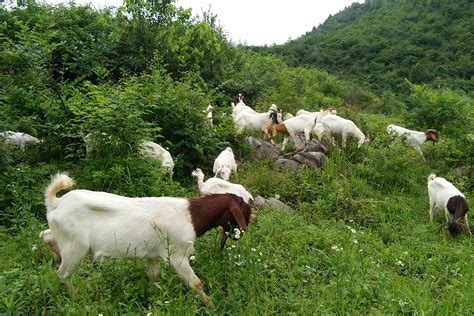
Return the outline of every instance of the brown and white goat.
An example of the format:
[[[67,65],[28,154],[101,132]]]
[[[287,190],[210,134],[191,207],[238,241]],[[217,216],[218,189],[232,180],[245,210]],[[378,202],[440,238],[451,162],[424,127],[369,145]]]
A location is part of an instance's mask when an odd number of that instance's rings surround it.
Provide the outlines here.
[[[55,197],[59,191],[73,186],[73,180],[65,174],[57,174],[46,190],[45,199],[49,229],[39,233],[48,248],[60,256],[61,262],[58,272],[60,279],[67,282],[68,288],[73,289],[68,278],[87,253],[91,253],[95,259],[112,258],[144,258],[148,264],[148,276],[154,280],[159,274],[159,264],[161,260],[169,262],[187,285],[197,292],[205,304],[210,304],[210,299],[205,293],[201,282],[189,264],[189,256],[194,253],[194,241],[210,229],[220,226],[227,232],[232,232],[234,228],[245,231],[249,223],[256,219],[250,207],[242,198],[232,194],[217,194],[191,199],[168,197],[131,198],[103,192],[84,190],[73,190],[59,198]]]
[[[467,235],[471,235],[467,218],[467,213],[469,209],[467,202],[464,195],[451,183],[442,177],[438,177],[434,174],[430,174],[428,178],[428,188],[430,209],[429,210],[430,221],[432,224],[434,215],[436,209],[440,209],[444,210],[450,234],[454,237],[461,232]],[[464,218],[465,224],[460,222]]]

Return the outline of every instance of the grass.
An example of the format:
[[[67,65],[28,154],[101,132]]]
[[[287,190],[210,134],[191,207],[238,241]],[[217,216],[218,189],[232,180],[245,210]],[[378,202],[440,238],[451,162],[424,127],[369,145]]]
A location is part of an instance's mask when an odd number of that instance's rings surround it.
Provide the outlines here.
[[[170,266],[162,264],[161,278],[153,284],[147,280],[144,262],[137,260],[107,260],[95,263],[90,257],[82,262],[72,278],[77,295],[72,299],[57,277],[50,257],[38,237],[38,232],[46,227],[45,214],[38,214],[37,200],[41,200],[43,186],[35,187],[27,180],[23,186],[24,192],[9,213],[22,212],[18,226],[0,229],[0,313],[57,314],[110,314],[125,313],[238,315],[301,314],[474,314],[473,238],[464,236],[453,239],[448,234],[442,212],[437,212],[435,224],[429,225],[426,183],[426,176],[433,171],[452,180],[468,197],[472,196],[472,180],[452,177],[446,162],[430,159],[425,165],[413,150],[401,145],[387,148],[388,141],[382,129],[387,119],[381,116],[376,119],[372,115],[361,118],[377,122],[366,126],[373,134],[370,145],[358,150],[352,141],[345,153],[336,148],[332,151],[324,171],[303,168],[296,172],[274,171],[269,161],[244,161],[233,181],[241,183],[253,193],[268,197],[277,195],[296,210],[294,214],[267,208],[259,210],[258,221],[238,242],[228,241],[225,251],[218,248],[218,230],[211,231],[195,243],[196,253],[192,265],[214,303],[212,308],[204,307],[197,296],[185,286]],[[176,189],[192,196],[197,191],[192,187]],[[428,155],[444,147],[424,147]],[[32,201],[29,209],[22,201]],[[36,210],[32,216],[26,215],[29,210]],[[39,169],[38,178],[45,175]]]

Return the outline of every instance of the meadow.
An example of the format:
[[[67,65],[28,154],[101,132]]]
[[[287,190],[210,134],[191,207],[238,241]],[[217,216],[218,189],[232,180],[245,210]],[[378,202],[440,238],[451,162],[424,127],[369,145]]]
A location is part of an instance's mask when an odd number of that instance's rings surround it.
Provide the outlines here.
[[[103,315],[123,314],[158,315],[166,314],[253,315],[286,314],[308,315],[331,314],[474,314],[473,236],[450,237],[443,212],[436,212],[435,223],[429,224],[427,178],[432,172],[449,180],[464,193],[472,208],[474,192],[474,109],[472,95],[449,84],[419,80],[414,83],[397,76],[397,90],[370,91],[366,86],[317,68],[290,67],[278,56],[265,56],[241,46],[232,45],[210,12],[201,19],[193,18],[190,11],[173,6],[173,1],[129,1],[119,11],[95,10],[88,6],[49,6],[29,2],[9,10],[0,7],[0,131],[21,131],[45,141],[22,152],[0,141],[0,314]],[[191,265],[214,304],[209,308],[182,282],[172,267],[163,263],[160,279],[149,283],[143,260],[83,260],[71,278],[77,293],[72,297],[57,276],[53,261],[38,235],[47,225],[43,194],[52,174],[67,171],[76,181],[76,188],[107,192],[134,197],[153,196],[197,197],[197,185],[190,172],[199,166],[210,177],[214,158],[229,145],[242,165],[230,181],[241,184],[255,196],[277,197],[295,210],[291,213],[267,207],[258,210],[258,222],[238,241],[228,241],[224,251],[218,246],[219,230],[212,230],[196,241]],[[341,116],[352,120],[371,140],[359,149],[351,138],[347,149],[331,148],[323,170],[303,167],[296,171],[276,171],[271,160],[255,161],[243,135],[237,135],[230,116],[230,104],[240,91],[246,96],[246,103],[262,113],[274,102],[283,113],[332,107]],[[413,149],[402,144],[393,146],[385,128],[392,123],[416,130],[437,129],[440,133],[439,143],[423,145],[426,164]],[[159,163],[142,158],[137,147],[142,139],[152,140],[169,149],[176,164],[172,178],[161,170]],[[111,136],[95,143],[94,153],[86,155],[83,137],[88,133]],[[207,124],[204,110],[210,104],[214,105],[214,126]]]
[[[399,313],[472,314],[474,307],[472,296],[474,274],[468,268],[474,261],[472,237],[463,236],[453,239],[447,231],[442,212],[437,213],[435,224],[429,225],[426,180],[427,175],[436,168],[440,174],[452,180],[462,191],[469,179],[451,177],[442,164],[429,158],[443,148],[443,139],[436,146],[424,148],[429,163],[424,163],[411,148],[400,145],[390,148],[383,130],[374,125],[371,144],[358,149],[352,141],[346,152],[336,148],[331,151],[329,161],[323,171],[304,168],[295,173],[273,170],[271,161],[244,160],[233,182],[241,183],[255,195],[277,196],[295,209],[295,214],[267,208],[258,210],[258,223],[249,230],[239,242],[229,241],[223,251],[219,250],[217,230],[211,231],[196,242],[196,253],[192,265],[214,303],[214,308],[204,307],[197,296],[185,286],[171,267],[164,264],[160,279],[153,284],[147,280],[144,262],[129,260],[95,262],[89,258],[83,262],[72,278],[77,292],[74,299],[70,298],[64,286],[58,281],[52,261],[37,235],[47,225],[45,220],[28,215],[28,205],[18,205],[17,212],[22,212],[24,224],[13,235],[2,229],[1,271],[1,308],[5,313],[103,314],[124,313],[247,314],[293,313],[300,314],[356,313],[389,314]],[[46,174],[43,183],[33,184],[25,194],[40,203],[44,186],[49,180]],[[16,169],[18,179],[24,179],[33,167],[24,165]],[[196,185],[192,182],[184,189],[187,196],[197,196]],[[388,119],[379,115],[378,122]]]

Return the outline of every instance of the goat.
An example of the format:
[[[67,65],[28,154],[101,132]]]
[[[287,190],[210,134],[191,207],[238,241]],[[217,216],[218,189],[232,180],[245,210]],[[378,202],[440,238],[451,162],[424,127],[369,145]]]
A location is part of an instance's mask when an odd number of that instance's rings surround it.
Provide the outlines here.
[[[278,124],[278,111],[274,110],[275,109],[271,109],[267,112],[263,113],[252,113],[245,111],[240,112],[236,117],[235,123],[238,134],[242,134],[245,129],[255,130],[259,130],[266,134],[269,127],[273,124]]]
[[[433,223],[434,214],[436,209],[444,210],[449,232],[454,238],[460,231],[467,235],[471,235],[467,219],[468,205],[464,195],[451,183],[442,177],[437,177],[433,173],[428,176],[428,189],[430,209],[429,208],[430,223]],[[461,221],[464,217],[465,224],[462,224]]]
[[[282,134],[284,138],[281,150],[284,150],[290,136],[295,136],[304,133],[306,142],[305,147],[306,149],[308,144],[311,139],[311,133],[316,123],[315,119],[311,116],[307,115],[301,115],[286,120],[279,124],[271,126],[266,130],[273,143],[273,138],[277,133]]]
[[[152,281],[159,275],[159,262],[163,260],[170,263],[184,282],[191,288],[197,292],[204,304],[210,304],[210,298],[205,294],[201,281],[195,274],[189,263],[188,257],[194,253],[194,241],[210,229],[220,226],[228,233],[235,228],[245,231],[248,225],[255,217],[249,205],[241,198],[232,194],[216,194],[192,199],[164,197],[131,198],[103,192],[84,190],[73,190],[57,199],[56,194],[61,190],[68,189],[74,185],[74,181],[65,174],[57,174],[45,191],[45,201],[49,228],[39,234],[43,237],[48,236],[54,239],[58,248],[49,250],[59,252],[62,261],[58,270],[59,277],[72,291],[72,285],[69,278],[80,261],[90,252],[95,259],[101,260],[105,258],[144,258],[148,264],[147,274]],[[48,248],[50,243],[44,241]]]
[[[296,116],[306,115],[310,115],[314,117],[316,120],[320,115],[324,116],[328,114],[338,115],[336,110],[331,108],[326,108],[328,109],[318,111],[316,112],[312,112],[301,109],[296,113]]]
[[[245,203],[247,203],[253,207],[255,206],[253,197],[243,186],[239,184],[235,184],[225,180],[218,178],[210,178],[204,182],[204,174],[199,167],[192,172],[192,176],[197,178],[198,187],[200,192],[203,196],[215,194],[231,193],[242,198]],[[221,248],[223,248],[228,237],[228,236],[224,230],[221,234],[220,241]],[[252,219],[252,223],[255,223],[256,219],[255,220],[256,214]]]
[[[242,197],[245,202],[252,204],[253,202],[253,197],[243,186],[239,184],[235,184],[225,180],[218,178],[210,178],[204,182],[204,178],[205,176],[201,169],[197,168],[192,172],[192,176],[196,178],[199,190],[201,195],[205,195],[221,193],[231,193],[236,195]]]
[[[320,142],[324,133],[332,138],[332,134],[340,134],[342,137],[342,142],[341,146],[344,150],[346,147],[347,136],[349,135],[354,137],[358,139],[358,148],[360,148],[365,141],[366,143],[366,138],[362,131],[357,127],[353,121],[349,120],[333,114],[329,114],[318,118],[317,123],[321,124],[321,128],[325,131],[318,134],[319,140]]]
[[[202,111],[207,114],[207,118],[210,123],[211,126],[213,123],[213,107],[210,103],[205,110]]]
[[[423,154],[420,146],[427,141],[437,142],[439,137],[439,133],[435,130],[429,129],[425,132],[416,131],[407,129],[402,127],[391,124],[387,126],[387,131],[394,139],[391,145],[392,146],[399,142],[404,142],[408,145],[414,148],[420,155],[425,163],[426,160]]]
[[[43,143],[43,141],[28,134],[20,132],[6,131],[4,132],[0,132],[0,138],[4,139],[6,143],[19,148],[23,151],[26,147],[30,145],[34,145]]]
[[[237,164],[235,160],[234,154],[231,147],[227,147],[224,151],[221,152],[214,162],[213,168],[214,176],[219,177],[225,180],[229,180],[231,172],[237,172]]]
[[[290,113],[286,113],[283,117],[283,121],[284,121],[286,120],[294,117],[294,115]]]
[[[150,141],[142,141],[139,145],[139,149],[141,153],[144,157],[159,161],[161,162],[163,168],[168,171],[172,177],[173,174],[174,162],[170,153],[164,148],[158,144],[154,142]]]

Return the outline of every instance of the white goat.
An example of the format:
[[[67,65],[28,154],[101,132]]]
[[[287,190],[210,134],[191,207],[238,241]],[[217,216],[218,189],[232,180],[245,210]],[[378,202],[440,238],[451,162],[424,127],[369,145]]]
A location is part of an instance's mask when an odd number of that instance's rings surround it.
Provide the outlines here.
[[[444,210],[445,215],[449,231],[454,238],[460,231],[467,235],[471,235],[467,218],[467,213],[469,209],[464,195],[451,183],[442,177],[438,177],[434,174],[430,174],[428,178],[428,187],[430,210],[429,208],[430,223],[432,223],[434,215],[436,209]],[[464,217],[465,224],[462,224],[461,221]]]
[[[205,113],[206,113],[207,118],[211,125],[213,124],[213,107],[210,103],[205,110],[202,111]]]
[[[306,142],[305,149],[309,143],[311,139],[311,132],[315,126],[316,122],[313,116],[307,115],[301,115],[286,120],[279,124],[271,126],[268,128],[267,132],[272,139],[278,133],[283,135],[284,139],[282,145],[282,151],[284,150],[290,136],[295,136],[304,133]]]
[[[17,147],[24,151],[27,146],[43,143],[42,142],[44,141],[25,133],[9,131],[4,131],[6,132],[0,132],[0,138],[4,138],[5,142],[15,147]]]
[[[229,180],[232,172],[236,173],[237,169],[237,165],[235,159],[234,154],[231,147],[227,147],[224,151],[221,152],[215,160],[213,167],[213,171],[215,175],[214,177],[219,177],[225,180]]]
[[[139,145],[140,152],[144,157],[160,161],[162,165],[162,167],[170,173],[170,175],[173,175],[174,162],[170,153],[164,148],[158,144],[154,142],[150,141],[142,141]]]
[[[330,114],[337,115],[337,111],[334,109],[330,108],[323,110],[322,108],[321,110],[316,112],[312,112],[301,109],[296,113],[296,116],[305,115],[310,115],[314,117],[316,119],[321,116],[320,115],[324,116],[328,114]]]
[[[286,113],[283,117],[284,122],[286,120],[294,117],[294,115],[290,113]]]
[[[242,134],[245,129],[254,130],[259,130],[266,134],[268,128],[273,124],[278,124],[278,111],[274,110],[275,109],[271,109],[267,112],[263,113],[252,113],[245,111],[240,112],[236,117],[235,123],[238,134]]]
[[[191,173],[193,177],[197,178],[198,187],[201,195],[205,195],[223,193],[230,193],[234,194],[243,198],[246,203],[253,203],[253,197],[243,186],[239,184],[235,184],[225,180],[218,178],[210,178],[204,182],[204,178],[205,176],[201,169],[199,167]]]
[[[317,123],[320,123],[325,132],[319,135],[321,138],[324,133],[332,138],[332,134],[340,134],[342,137],[342,148],[345,149],[346,147],[347,136],[349,135],[354,137],[358,139],[358,147],[360,148],[366,140],[365,136],[359,128],[352,121],[333,114],[328,114],[317,119]],[[319,142],[323,139],[319,138]]]
[[[72,285],[68,278],[73,272],[78,264],[87,253],[91,253],[94,258],[100,260],[104,258],[144,258],[148,264],[148,275],[153,281],[159,274],[159,264],[161,260],[169,262],[187,285],[196,291],[206,305],[211,301],[205,293],[201,282],[189,264],[189,256],[194,253],[194,241],[207,231],[215,227],[222,226],[226,232],[230,232],[236,227],[240,230],[246,230],[249,223],[255,221],[255,214],[252,214],[250,206],[239,197],[232,194],[217,194],[194,199],[159,197],[131,198],[108,193],[85,190],[73,190],[57,199],[56,194],[61,190],[71,188],[74,184],[73,180],[65,174],[59,174],[52,180],[45,193],[45,199],[49,228],[41,232],[40,236],[45,239],[45,245],[60,256],[61,262],[58,272],[60,279],[67,282],[68,289],[72,291]],[[54,241],[55,246],[50,248],[51,240]]]
[[[419,153],[424,161],[426,161],[423,154],[421,149],[421,145],[427,141],[432,141],[434,145],[434,143],[438,141],[439,135],[436,130],[430,129],[425,132],[416,131],[407,129],[399,126],[393,125],[387,125],[387,131],[394,139],[391,146],[399,142],[403,142],[412,147]]]

